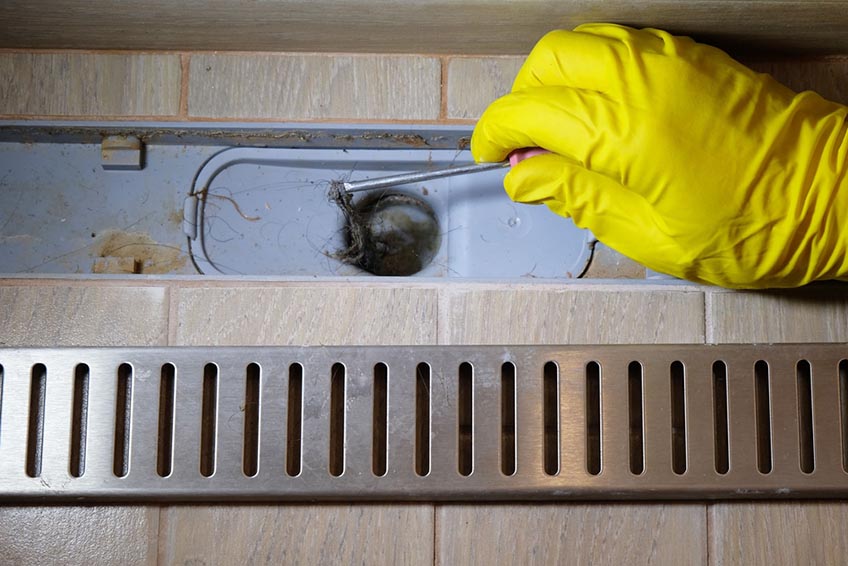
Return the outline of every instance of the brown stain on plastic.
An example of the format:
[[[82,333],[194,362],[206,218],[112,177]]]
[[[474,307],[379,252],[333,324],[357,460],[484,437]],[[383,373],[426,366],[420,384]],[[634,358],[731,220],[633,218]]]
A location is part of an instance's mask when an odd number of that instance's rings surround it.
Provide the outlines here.
[[[147,233],[139,232],[128,232],[117,230],[109,230],[98,235],[98,241],[95,245],[95,256],[103,258],[128,258],[140,265],[140,272],[147,274],[164,274],[178,271],[186,265],[187,258],[180,249],[169,245],[156,243]]]

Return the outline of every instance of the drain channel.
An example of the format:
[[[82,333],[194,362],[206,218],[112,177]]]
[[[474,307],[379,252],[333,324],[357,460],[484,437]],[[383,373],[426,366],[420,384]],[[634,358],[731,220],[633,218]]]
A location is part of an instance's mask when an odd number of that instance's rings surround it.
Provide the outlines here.
[[[756,346],[573,346],[52,349],[0,349],[0,500],[312,500],[651,499],[765,497],[846,497],[848,491],[848,348],[841,344]]]

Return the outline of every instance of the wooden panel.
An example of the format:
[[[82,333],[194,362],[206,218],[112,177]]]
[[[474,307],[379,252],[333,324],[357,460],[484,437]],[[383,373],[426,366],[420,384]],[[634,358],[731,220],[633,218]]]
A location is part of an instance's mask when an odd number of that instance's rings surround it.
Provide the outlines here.
[[[775,79],[796,91],[814,90],[826,98],[844,104],[848,104],[848,57],[833,57],[820,59],[792,57],[785,57],[780,59],[743,61],[750,67],[760,72],[771,74]]]
[[[384,344],[434,344],[436,340],[436,291],[398,288],[322,287],[317,285],[312,287],[274,288],[236,287],[211,289],[187,288],[181,290],[177,316],[178,322],[176,341],[177,345],[249,345],[278,344],[282,345],[347,344],[375,345]]]
[[[637,504],[619,505],[554,504],[542,505],[440,506],[437,510],[437,565],[492,564],[706,564],[706,512],[703,504]],[[446,342],[459,344],[566,343],[698,343],[703,341],[703,294],[697,290],[669,291],[660,287],[591,289],[572,286],[568,289],[443,291],[447,325]]]
[[[430,57],[402,56],[335,56],[313,55],[238,55],[202,54],[191,57],[188,111],[192,117],[267,118],[298,120],[309,119],[400,119],[421,120],[438,118],[440,103],[440,60]]]
[[[497,98],[509,92],[515,77],[524,60],[524,57],[472,57],[468,58],[452,58],[448,64],[448,79],[447,100],[448,118],[478,118],[485,109],[487,105]]]
[[[445,314],[450,331],[450,343],[474,344],[613,343],[698,343],[703,341],[703,294],[698,291],[665,291],[658,287],[645,286],[637,290],[632,286],[626,289],[610,290],[573,286],[566,290],[512,290],[494,291],[490,290],[449,292],[449,309]]]
[[[785,291],[746,292],[714,291],[708,295],[707,324],[707,341],[714,343],[739,343],[848,341],[848,297],[842,288],[816,286],[811,288]]]
[[[408,2],[404,0],[319,0],[308,2],[256,2],[252,0],[149,0],[141,9],[137,5],[99,0],[7,0],[0,4],[0,46],[138,49],[273,50],[432,53],[525,53],[546,32],[555,28],[568,28],[587,21],[610,21],[629,25],[658,27],[729,45],[751,45],[842,52],[848,51],[848,9],[845,0],[701,0],[687,1],[655,0],[572,0],[567,2],[544,0],[449,3],[439,0]]]
[[[178,55],[116,54],[86,54],[0,53],[0,112],[7,115],[96,116],[169,116],[177,114],[179,107],[180,79],[180,63]]]
[[[711,505],[709,509],[711,530],[710,546],[712,562],[719,565],[732,564],[764,565],[773,566],[796,564],[834,564],[842,562],[848,550],[848,535],[844,525],[848,517],[848,504],[836,502],[820,503],[726,503]],[[707,301],[707,316],[709,323],[709,341],[717,343],[780,342],[844,342],[848,337],[848,298],[840,288],[816,286],[804,289],[776,292],[743,292],[711,291]]]
[[[55,284],[27,286],[24,280],[12,286],[0,286],[0,346],[71,346],[164,345],[166,341],[167,315],[167,291],[158,287],[123,287],[88,284],[77,286]],[[27,506],[23,507],[0,507],[0,563],[17,565],[80,564],[102,565],[121,564],[133,565],[156,564],[159,507],[128,506],[56,507]]]
[[[475,565],[554,564],[593,565],[648,564],[701,565],[707,563],[706,518],[702,505],[646,505],[642,504],[554,505],[441,506],[437,508],[437,564],[456,566]]]
[[[154,507],[103,506],[91,507],[41,507],[37,506],[17,507],[0,507],[0,563],[19,566],[39,566],[77,564],[84,564],[92,566],[107,566],[118,564],[129,566],[157,565],[157,538],[159,509]]]
[[[759,503],[747,504],[713,505],[710,510],[710,518],[713,535],[710,544],[711,563],[720,566],[739,564],[773,566],[805,564],[818,565],[843,564],[848,553],[848,506],[844,503]]]
[[[161,565],[204,564],[368,564],[433,565],[433,510],[431,505],[359,505],[291,506],[199,506],[172,507],[163,513]]]
[[[431,504],[358,506],[344,505],[290,505],[203,507],[173,507],[166,509],[160,555],[167,564],[231,563],[245,560],[259,563],[433,564],[433,508]],[[313,285],[307,287],[256,287],[236,285],[218,288],[182,288],[178,294],[176,343],[181,345],[366,344],[435,344],[437,296],[435,290],[383,287]]]
[[[167,338],[167,291],[161,287],[124,287],[87,284],[77,286],[53,285],[28,286],[22,282],[14,285],[0,286],[0,346],[130,346],[165,345]]]

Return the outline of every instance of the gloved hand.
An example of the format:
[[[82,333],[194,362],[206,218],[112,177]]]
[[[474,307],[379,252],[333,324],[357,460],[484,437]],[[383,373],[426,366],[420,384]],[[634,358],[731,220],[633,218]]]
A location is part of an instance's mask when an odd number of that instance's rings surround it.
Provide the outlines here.
[[[600,241],[650,268],[690,280],[737,288],[793,287],[815,280],[848,277],[848,107],[824,100],[810,91],[797,95],[768,76],[751,71],[718,49],[653,29],[637,30],[608,24],[593,24],[548,34],[537,44],[516,78],[512,92],[492,104],[482,116],[472,136],[471,149],[476,161],[500,161],[517,148],[541,147],[553,153],[525,159],[509,172],[504,183],[509,196],[518,202],[545,203],[553,211],[592,231]]]

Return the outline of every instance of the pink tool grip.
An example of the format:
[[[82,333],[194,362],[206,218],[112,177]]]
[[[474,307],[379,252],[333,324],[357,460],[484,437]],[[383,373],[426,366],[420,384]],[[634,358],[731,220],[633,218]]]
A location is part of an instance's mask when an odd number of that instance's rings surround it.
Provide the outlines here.
[[[508,155],[509,162],[511,167],[515,167],[519,163],[524,160],[539,155],[550,153],[550,152],[544,149],[536,147],[526,148],[515,150]]]

